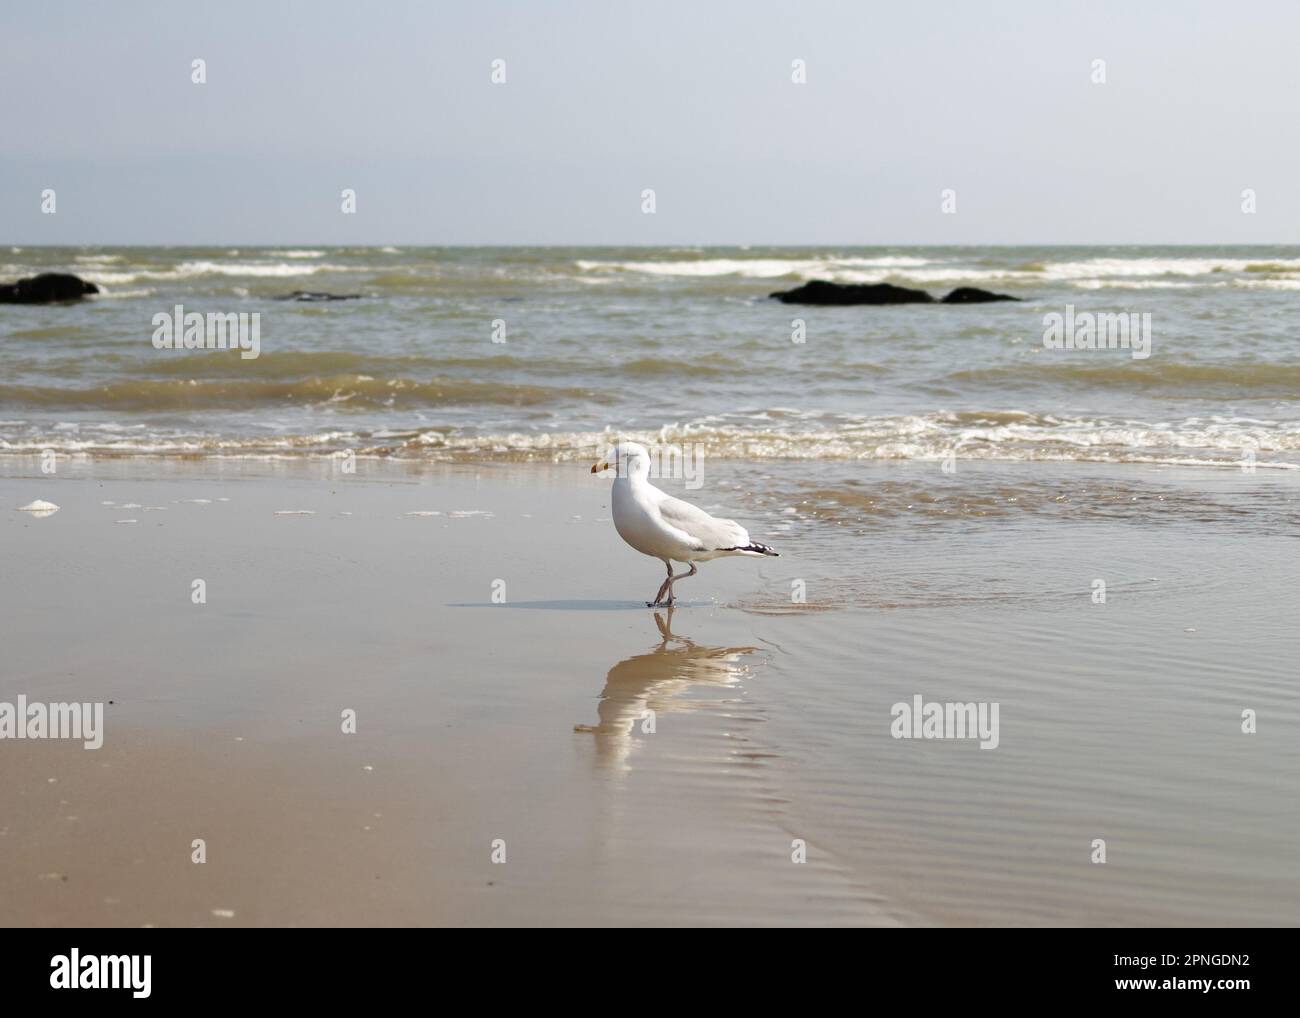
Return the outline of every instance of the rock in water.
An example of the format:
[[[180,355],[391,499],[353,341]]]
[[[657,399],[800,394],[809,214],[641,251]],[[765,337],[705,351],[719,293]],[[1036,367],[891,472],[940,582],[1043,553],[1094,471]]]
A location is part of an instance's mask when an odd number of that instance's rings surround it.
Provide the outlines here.
[[[886,283],[876,284],[842,284],[821,280],[813,280],[792,290],[773,293],[769,296],[788,304],[833,305],[879,305],[933,303],[935,299],[925,291],[901,287]]]
[[[295,291],[288,295],[276,298],[280,300],[310,302],[322,302],[361,299],[362,294],[334,294],[325,292]]]
[[[981,303],[1003,301],[1017,301],[1021,299],[1012,296],[999,294],[973,287],[960,287],[955,289],[942,299],[941,303],[952,304]]]
[[[12,284],[0,284],[0,303],[29,304],[41,304],[77,301],[86,295],[100,292],[99,287],[70,274],[45,273],[32,277],[23,278]]]

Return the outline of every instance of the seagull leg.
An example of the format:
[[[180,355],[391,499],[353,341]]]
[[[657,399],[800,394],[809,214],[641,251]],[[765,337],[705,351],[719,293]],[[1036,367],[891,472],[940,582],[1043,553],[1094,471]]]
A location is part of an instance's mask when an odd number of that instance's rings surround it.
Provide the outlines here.
[[[673,575],[669,565],[669,576],[666,582],[668,597],[666,604],[671,606],[674,600],[673,589],[673,584],[676,580],[690,577],[696,575],[697,571],[696,564],[692,562],[688,571],[681,574]]]
[[[653,602],[647,602],[647,607],[655,608],[665,606],[664,598],[665,592],[670,590],[670,584],[672,577],[671,563],[665,560],[666,569],[668,577],[661,586],[658,591]]]

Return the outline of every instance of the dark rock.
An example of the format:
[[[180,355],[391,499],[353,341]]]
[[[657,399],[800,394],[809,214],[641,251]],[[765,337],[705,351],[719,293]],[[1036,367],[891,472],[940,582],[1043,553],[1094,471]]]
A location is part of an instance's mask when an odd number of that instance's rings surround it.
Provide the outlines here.
[[[883,305],[933,303],[935,299],[925,291],[901,287],[886,283],[876,284],[843,284],[820,280],[813,280],[792,290],[773,293],[769,296],[788,304],[835,305]]]
[[[295,291],[290,294],[276,299],[289,301],[320,302],[361,299],[362,294],[348,294],[342,295],[323,292]]]
[[[44,273],[21,279],[11,284],[0,284],[0,303],[27,304],[42,304],[77,301],[86,295],[100,292],[99,287],[70,274]]]
[[[942,299],[941,303],[950,304],[984,303],[1002,301],[1017,301],[1021,299],[1012,296],[999,294],[973,287],[960,287],[955,289]]]

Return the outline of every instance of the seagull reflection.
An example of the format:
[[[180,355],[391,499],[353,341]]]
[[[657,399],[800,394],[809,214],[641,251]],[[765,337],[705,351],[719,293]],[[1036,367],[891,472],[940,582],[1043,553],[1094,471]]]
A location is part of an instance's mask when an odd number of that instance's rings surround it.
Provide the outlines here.
[[[694,686],[736,687],[747,670],[741,658],[759,649],[755,647],[703,647],[671,631],[673,608],[668,608],[665,615],[657,611],[654,616],[661,640],[653,650],[629,657],[615,664],[608,672],[597,712],[600,721],[595,725],[575,724],[575,731],[592,733],[597,737],[598,759],[603,764],[626,768],[637,730],[644,735],[651,735],[661,715],[702,707],[703,702],[685,698]]]

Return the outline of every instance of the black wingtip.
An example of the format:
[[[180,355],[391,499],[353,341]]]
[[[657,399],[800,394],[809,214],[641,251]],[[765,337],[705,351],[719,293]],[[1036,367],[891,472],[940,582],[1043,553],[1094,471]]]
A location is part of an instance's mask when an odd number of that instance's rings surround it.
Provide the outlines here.
[[[769,547],[760,543],[754,542],[745,546],[728,549],[737,551],[758,553],[766,556],[779,557],[779,553],[776,552]]]

